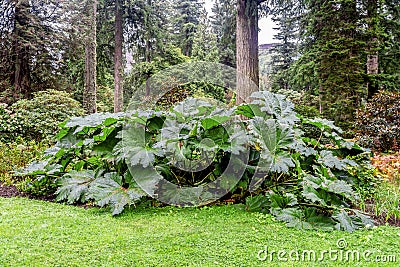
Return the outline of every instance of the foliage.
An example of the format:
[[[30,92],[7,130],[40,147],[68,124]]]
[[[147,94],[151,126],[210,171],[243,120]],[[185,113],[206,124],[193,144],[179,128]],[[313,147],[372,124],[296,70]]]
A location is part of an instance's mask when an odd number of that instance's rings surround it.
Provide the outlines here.
[[[398,103],[400,103],[400,93],[381,91],[373,96],[373,98],[366,104],[364,108],[360,108],[357,112],[356,121],[357,136],[361,144],[377,151],[388,151],[392,149],[395,150],[400,146],[400,108]]]
[[[37,143],[34,141],[25,141],[21,139],[17,139],[16,141],[12,142],[4,143],[0,142],[0,181],[8,185],[15,185],[20,182],[17,178],[12,176],[12,172],[14,169],[23,167],[33,160],[39,158],[42,154],[46,146],[41,143]]]
[[[163,54],[159,56],[155,56],[151,62],[141,62],[134,65],[125,79],[124,88],[124,93],[126,101],[130,99],[135,92],[138,91],[141,86],[145,86],[145,82],[152,76],[160,71],[172,66],[187,62],[189,61],[189,58],[183,55],[179,48],[170,45],[164,48]]]
[[[236,4],[235,0],[215,0],[212,9],[213,15],[211,18],[212,29],[216,36],[217,40],[218,51],[219,57],[219,62],[232,67],[236,67]]]
[[[271,50],[272,56],[271,64],[273,73],[271,78],[273,81],[272,88],[288,89],[290,88],[289,83],[290,76],[288,75],[288,71],[298,55],[298,51],[297,43],[299,38],[298,34],[300,17],[303,12],[299,3],[295,4],[292,2],[286,2],[286,4],[274,10],[272,19],[277,26],[277,34],[274,35],[274,39],[278,41]]]
[[[44,139],[49,139],[55,135],[59,130],[59,124],[69,118],[75,116],[83,115],[84,112],[80,104],[76,100],[72,99],[68,93],[54,90],[48,90],[34,93],[34,98],[30,100],[23,99],[15,103],[8,109],[0,108],[0,138],[6,141],[13,140],[18,137],[23,137],[29,140],[34,140],[38,141]]]
[[[349,231],[353,231],[364,224],[374,225],[372,221],[367,219],[361,214],[351,208],[357,203],[358,196],[355,189],[366,184],[370,185],[370,180],[363,177],[366,166],[362,165],[365,158],[353,158],[364,153],[362,148],[353,142],[349,142],[340,137],[341,130],[328,121],[319,119],[312,119],[301,118],[300,122],[295,116],[293,104],[284,100],[282,96],[269,94],[267,91],[253,94],[256,100],[252,103],[261,106],[260,110],[256,109],[249,113],[242,107],[240,113],[250,118],[249,123],[250,130],[256,138],[253,145],[260,151],[259,161],[255,170],[261,172],[253,180],[250,185],[250,190],[257,190],[258,193],[262,192],[269,199],[268,210],[280,220],[286,221],[291,227],[306,228],[343,229]],[[309,125],[315,127],[321,133],[316,137],[306,136],[297,128],[302,125]]]
[[[67,87],[67,63],[70,54],[65,51],[74,45],[75,37],[75,33],[80,31],[79,26],[71,23],[79,10],[79,5],[77,1],[60,2],[60,1],[51,0],[49,1],[2,1],[0,5],[0,49],[1,53],[0,68],[0,80],[9,82],[12,87],[13,103],[22,97],[30,97],[31,93],[51,88],[62,90]]]
[[[398,181],[394,182],[384,182],[380,184],[376,191],[374,195],[369,199],[371,201],[364,204],[364,209],[369,211],[373,213],[377,218],[382,218],[384,222],[388,222],[391,219],[393,223],[397,223],[400,219],[400,189]]]
[[[310,5],[311,10],[308,14],[308,19],[309,23],[304,38],[308,38],[309,46],[304,46],[306,53],[303,52],[305,59],[303,67],[307,67],[317,81],[317,83],[311,91],[317,91],[321,98],[322,113],[327,117],[334,120],[341,126],[348,128],[353,120],[355,109],[360,105],[362,97],[367,98],[363,94],[365,90],[364,72],[365,60],[366,56],[364,54],[366,43],[361,39],[363,38],[358,28],[361,10],[354,9],[355,2],[343,0],[337,3],[333,1],[321,2],[316,2]],[[299,75],[306,75],[302,70]]]
[[[192,56],[193,59],[198,61],[215,62],[219,62],[219,52],[217,46],[217,36],[213,33],[208,16],[207,11],[204,9],[201,14],[200,23],[198,24],[196,33],[193,39]]]
[[[240,183],[236,187],[220,184],[221,190],[234,192],[239,186],[263,196],[247,201],[248,209],[267,210],[293,227],[308,228],[340,229],[352,231],[374,223],[354,208],[359,197],[355,190],[369,181],[362,179],[365,159],[361,156],[364,150],[356,144],[340,137],[341,130],[328,120],[299,118],[293,110],[295,106],[282,96],[263,91],[252,94],[254,102],[236,107],[223,108],[199,99],[189,98],[173,106],[167,111],[137,111],[126,114],[95,114],[85,117],[74,118],[64,125],[58,136],[58,143],[46,152],[43,163],[34,163],[20,173],[24,175],[59,177],[58,199],[72,203],[93,200],[100,206],[111,204],[114,214],[120,213],[125,205],[135,203],[144,193],[139,190],[133,177],[145,177],[150,184],[152,192],[160,196],[169,191],[161,178],[180,186],[199,186],[199,197],[214,192],[215,188],[205,186],[223,174],[233,156],[249,152],[249,163]],[[300,130],[299,125],[311,125],[320,131],[318,137],[308,137]],[[173,196],[184,203],[190,203],[189,199],[179,196]],[[241,120],[237,115],[247,116],[248,120]],[[158,171],[148,172],[152,166]]]
[[[178,1],[174,0],[173,2],[176,6],[176,16],[173,21],[173,27],[175,35],[174,43],[177,47],[181,48],[182,53],[186,56],[191,57],[193,50],[193,43],[200,21],[200,17],[202,9],[204,9],[204,2],[197,0],[186,0]]]
[[[381,154],[375,154],[373,158],[372,159],[372,163],[373,165],[379,173],[379,175],[383,176],[384,179],[392,182],[396,182],[400,181],[400,152],[395,152],[397,153],[387,155]]]

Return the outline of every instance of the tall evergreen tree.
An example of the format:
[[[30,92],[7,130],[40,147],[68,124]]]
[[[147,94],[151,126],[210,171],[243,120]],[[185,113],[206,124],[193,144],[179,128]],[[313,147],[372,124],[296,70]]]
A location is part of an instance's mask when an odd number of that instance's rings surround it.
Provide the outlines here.
[[[295,60],[298,54],[299,28],[299,18],[302,14],[299,3],[298,5],[284,3],[274,10],[274,15],[272,19],[277,26],[275,29],[277,32],[273,38],[278,41],[271,50],[272,54],[272,70],[273,88],[288,89],[290,88],[289,74],[288,72]]]
[[[219,62],[219,52],[217,46],[217,39],[216,34],[213,33],[212,30],[209,18],[208,19],[207,11],[203,8],[194,38],[193,43],[192,58],[196,60],[211,62]]]
[[[68,32],[70,27],[69,16],[74,3],[52,0],[45,1],[41,0],[32,1],[24,0],[4,0],[0,2],[0,51],[1,55],[0,64],[0,79],[2,84],[2,88],[10,88],[12,98],[10,102],[16,101],[21,97],[29,97],[32,92],[47,88],[55,88],[59,89],[65,86],[65,78],[62,74],[65,64],[64,57],[65,49],[64,45],[69,42]]]
[[[365,50],[365,44],[359,35],[360,33],[358,29],[359,15],[356,1],[341,0],[339,1],[312,1],[310,8],[312,19],[312,35],[315,39],[312,49],[316,58],[315,65],[317,73],[318,85],[317,89],[321,99],[320,107],[323,114],[340,123],[344,126],[348,126],[353,120],[354,111],[366,97],[366,90],[364,81],[365,65],[365,61],[362,54]]]
[[[306,90],[320,97],[319,111],[328,118],[336,120],[342,126],[346,127],[352,124],[354,112],[366,99],[371,97],[376,91],[382,88],[397,87],[394,81],[398,76],[399,68],[395,67],[399,62],[398,43],[393,40],[398,40],[399,10],[399,5],[389,1],[364,0],[360,1],[352,0],[345,0],[335,1],[307,1],[306,15],[300,20],[300,29],[302,33],[301,56],[291,67],[289,77],[291,86],[299,90]]]
[[[150,62],[155,57],[162,54],[164,48],[169,41],[167,35],[171,23],[168,19],[169,13],[171,10],[171,4],[168,0],[164,1],[144,0],[138,0],[134,1],[128,1],[126,13],[126,45],[133,54],[134,62]]]
[[[175,0],[175,4],[177,16],[174,22],[174,34],[176,37],[175,42],[176,46],[181,48],[183,55],[191,57],[192,53],[194,38],[196,34],[197,28],[200,22],[201,11],[204,7],[204,2],[197,0]]]
[[[236,67],[236,0],[215,0],[212,9],[213,14],[211,18],[211,22],[214,34],[216,34],[219,54],[220,62],[221,63],[232,67]]]
[[[362,5],[364,16],[362,21],[363,25],[366,25],[365,30],[364,37],[367,44],[367,78],[368,98],[370,98],[379,90],[383,88],[390,89],[399,89],[400,67],[400,47],[399,43],[400,31],[400,0],[391,1],[377,0],[364,0]]]

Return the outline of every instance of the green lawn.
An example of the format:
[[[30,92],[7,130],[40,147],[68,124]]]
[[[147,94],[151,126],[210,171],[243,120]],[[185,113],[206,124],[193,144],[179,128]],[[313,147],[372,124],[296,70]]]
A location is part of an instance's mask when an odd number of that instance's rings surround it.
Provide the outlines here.
[[[287,228],[284,224],[277,222],[270,216],[244,212],[231,206],[216,207],[197,209],[159,208],[130,210],[113,219],[107,211],[96,209],[87,209],[20,198],[6,199],[0,198],[0,266],[272,266],[398,266],[400,262],[400,229],[389,227],[381,227],[368,231],[359,231],[351,234],[342,232],[301,231]],[[296,255],[294,250],[298,251],[299,259],[310,254],[303,250],[314,250],[318,259],[323,251],[338,250],[337,241],[343,237],[347,243],[347,247],[339,252],[332,251],[332,261],[328,254],[324,254],[325,260],[321,262],[295,262]],[[372,260],[381,255],[395,255],[397,262],[384,264],[368,263],[361,256],[368,251],[372,254],[367,256]],[[347,263],[345,255],[340,261],[340,254],[350,251],[356,250],[361,254],[359,261],[351,259]],[[269,261],[272,250],[276,251],[285,250],[288,262],[278,261],[277,253],[273,254],[273,262]],[[267,246],[270,256],[264,261],[259,260],[257,254]],[[339,258],[335,261],[336,254]]]

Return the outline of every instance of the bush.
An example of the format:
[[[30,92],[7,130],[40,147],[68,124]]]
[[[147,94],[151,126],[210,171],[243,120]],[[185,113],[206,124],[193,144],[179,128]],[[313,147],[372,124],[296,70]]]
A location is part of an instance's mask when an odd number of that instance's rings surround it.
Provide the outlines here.
[[[398,153],[388,155],[376,154],[372,159],[372,163],[375,167],[379,174],[381,176],[386,180],[393,182],[399,183],[400,181],[400,152],[396,152]]]
[[[31,141],[27,142],[19,138],[17,141],[9,143],[4,143],[0,142],[0,181],[8,185],[17,185],[21,180],[16,177],[13,177],[13,170],[26,166],[29,162],[42,156],[45,148],[45,145],[41,143],[36,143],[35,141]]]
[[[55,135],[59,130],[59,124],[67,119],[71,117],[84,115],[84,111],[79,102],[71,98],[69,93],[53,90],[48,90],[34,93],[34,98],[30,100],[20,100],[8,108],[5,106],[0,107],[0,140],[7,141],[11,141],[16,140],[17,137],[21,137],[27,140],[34,140],[38,141],[44,139],[49,139]]]
[[[253,196],[246,199],[246,209],[268,211],[292,227],[303,229],[319,228],[352,231],[374,223],[368,217],[355,209],[359,196],[356,192],[357,188],[371,182],[364,175],[364,162],[368,155],[361,147],[340,137],[341,130],[328,120],[298,118],[293,104],[282,97],[265,91],[253,94],[253,104],[222,108],[198,99],[189,98],[166,111],[137,111],[127,114],[95,114],[85,117],[74,118],[65,124],[57,136],[58,143],[46,152],[42,161],[33,163],[20,174],[35,177],[37,181],[51,181],[58,186],[57,200],[73,203],[93,201],[100,206],[110,206],[114,215],[121,213],[125,206],[135,203],[147,194],[138,186],[141,180],[147,187],[146,193],[151,196],[166,197],[175,205],[208,204],[219,193],[251,192]],[[319,133],[316,138],[304,136],[304,132],[299,130],[304,125],[315,126]],[[187,187],[196,187],[196,199],[187,196]],[[179,186],[170,194],[171,183]],[[232,178],[238,178],[240,182],[230,183]],[[199,168],[195,171],[187,166]],[[234,172],[226,174],[227,169]],[[224,175],[225,180],[219,180]],[[218,186],[208,186],[213,183]]]
[[[383,151],[396,150],[400,144],[400,93],[381,91],[373,96],[373,98],[366,104],[364,108],[359,109],[356,114],[356,128],[357,130],[356,135],[361,145],[365,146],[377,151]]]

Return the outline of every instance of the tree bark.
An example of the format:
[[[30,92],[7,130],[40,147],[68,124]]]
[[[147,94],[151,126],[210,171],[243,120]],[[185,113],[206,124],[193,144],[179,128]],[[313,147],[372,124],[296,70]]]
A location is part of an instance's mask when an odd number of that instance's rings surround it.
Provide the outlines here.
[[[122,5],[121,0],[116,0],[115,7],[115,42],[114,65],[114,112],[121,112],[123,109],[123,66],[122,61],[123,61],[122,57],[123,35],[123,22]]]
[[[378,8],[378,0],[368,0],[367,3],[367,8],[368,26],[369,30],[372,34],[371,39],[369,43],[367,59],[367,69],[368,81],[367,85],[368,95],[368,99],[371,99],[374,94],[379,90],[378,85],[373,79],[379,74],[379,55],[378,51],[379,47],[379,41],[376,35],[378,30],[377,28]]]
[[[96,46],[97,45],[96,38],[96,22],[97,4],[97,0],[88,0],[88,26],[86,39],[85,52],[85,86],[83,94],[83,104],[84,108],[88,114],[97,113],[96,98],[97,93],[96,90],[96,68],[97,62],[96,55],[97,57]]]
[[[29,8],[29,1],[25,0],[23,1],[19,1],[15,0],[14,27],[14,65],[15,63],[13,76],[14,88],[13,97],[15,101],[22,97],[27,98],[30,93],[30,67],[29,42],[27,41],[27,37],[24,31],[26,30],[29,25],[29,20],[28,16]]]
[[[236,44],[237,66],[237,92],[236,99],[237,105],[248,101],[253,92],[258,91],[259,81],[259,68],[258,45],[258,1],[254,0],[238,0],[237,5],[237,37]]]
[[[145,59],[147,63],[150,63],[152,59],[151,56],[151,45],[150,40],[151,36],[149,32],[150,31],[146,31],[146,35],[145,33],[146,38],[145,55]],[[152,74],[151,73],[147,73],[146,82],[146,90],[145,97],[150,96],[151,92],[151,88],[150,86],[149,79],[150,79]],[[153,12],[152,5],[152,0],[147,0],[147,4],[151,11],[152,12]],[[148,23],[149,23],[151,15],[149,12],[146,12],[147,19],[146,17],[147,24]],[[150,27],[150,25],[147,25],[147,27]]]

